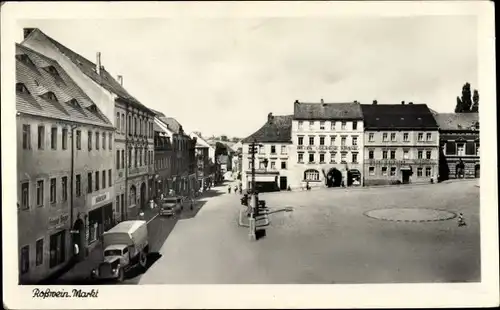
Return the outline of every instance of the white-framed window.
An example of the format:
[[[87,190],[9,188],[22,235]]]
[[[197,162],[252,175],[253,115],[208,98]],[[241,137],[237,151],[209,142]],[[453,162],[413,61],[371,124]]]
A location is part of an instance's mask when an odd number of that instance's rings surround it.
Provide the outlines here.
[[[404,160],[408,160],[409,158],[409,152],[408,150],[404,150],[403,153],[403,158]]]
[[[52,127],[51,130],[51,148],[52,150],[56,150],[57,148],[57,142],[58,128],[56,127]]]
[[[22,182],[21,185],[21,209],[25,210],[29,209],[29,182]]]
[[[271,161],[270,164],[270,166],[272,170],[276,170],[276,162],[275,161]]]
[[[374,176],[375,174],[375,167],[369,167],[369,174],[370,176]]]
[[[320,158],[320,163],[324,163],[325,161],[325,154],[323,153],[321,153],[319,154]]]
[[[309,169],[304,172],[304,180],[309,181],[319,181],[319,173],[318,171],[313,169]]]
[[[418,133],[418,139],[417,137],[418,141],[423,141],[423,133]]]
[[[302,153],[298,153],[298,163],[303,163],[303,158],[304,154]]]
[[[420,166],[418,169],[417,167],[417,175],[418,177],[422,177],[423,173],[423,170]]]
[[[23,274],[27,273],[29,270],[29,265],[30,267],[29,260],[29,245],[26,245],[22,247],[20,251],[20,273]]]
[[[304,143],[304,137],[300,136],[298,138],[298,145],[303,145]]]
[[[463,143],[458,143],[457,146],[457,155],[462,156],[466,155],[465,154],[465,144]]]
[[[50,203],[54,204],[55,202],[56,204],[56,196],[57,192],[56,188],[57,184],[56,182],[56,178],[51,178],[50,181]]]
[[[331,131],[334,131],[336,128],[336,122],[335,121],[331,121],[330,126]]]
[[[347,153],[341,153],[341,163],[346,163],[347,161]]]
[[[427,152],[426,150],[426,159],[431,159],[432,155],[432,153],[429,149]]]
[[[276,154],[276,146],[275,145],[271,145],[271,154]]]
[[[264,146],[259,145],[259,154],[264,154],[265,153],[265,149]]]
[[[286,146],[282,145],[281,148],[281,154],[287,154],[287,151]]]
[[[357,130],[357,125],[358,125],[357,121],[353,121],[352,126],[353,124],[353,130]]]
[[[395,141],[396,139],[396,133],[391,133],[390,135],[390,139],[391,141]]]
[[[374,133],[369,133],[369,142],[373,142],[374,140]]]
[[[390,159],[395,159],[396,157],[396,151],[395,150],[391,150],[390,153]]]
[[[396,167],[391,167],[390,174],[391,176],[395,176],[396,174]]]
[[[341,146],[345,146],[346,144],[346,137],[341,137]]]
[[[43,125],[39,125],[41,126],[38,126],[38,149],[40,150],[44,150],[45,146],[45,128]]]
[[[418,150],[417,157],[419,159],[423,159],[423,151],[422,150]]]
[[[408,140],[409,142],[409,134],[407,133],[403,133],[403,141],[407,142]]]
[[[321,146],[325,145],[325,137],[321,136],[320,139],[320,145],[323,145]]]
[[[425,173],[426,177],[430,177],[431,175],[431,171],[432,171],[431,167],[426,167],[425,169]]]
[[[67,176],[63,176],[61,179],[61,185],[62,197],[62,201],[67,201],[68,197],[68,178]]]
[[[303,121],[298,121],[298,129],[301,130],[303,129]]]
[[[336,161],[336,152],[331,152],[330,155],[330,163],[335,163]]]
[[[287,162],[285,161],[281,161],[281,169],[287,169]]]
[[[100,136],[99,132],[96,132],[95,135],[95,149],[98,150],[99,150],[99,149],[100,139],[99,141]]]
[[[381,170],[383,176],[387,176],[387,167],[382,167]]]
[[[314,136],[309,136],[309,145],[314,145]]]
[[[76,146],[77,150],[81,150],[81,132],[82,131],[78,130],[76,132]]]
[[[313,153],[309,153],[309,163],[313,163],[315,160],[315,154]]]
[[[387,133],[383,133],[383,139],[381,139],[385,142],[388,141],[388,134]]]
[[[426,141],[431,141],[432,139],[432,133],[426,133]]]
[[[347,125],[346,121],[342,121],[341,124],[341,130],[345,130],[346,128],[346,123]]]
[[[35,265],[38,266],[43,265],[44,251],[44,238],[42,237],[36,241],[35,247],[36,253]]]
[[[355,136],[353,137],[352,138],[352,144],[353,146],[357,146],[357,139],[359,139]]]
[[[382,152],[382,157],[383,159],[387,159],[388,153],[388,151],[384,150]]]
[[[320,121],[320,130],[324,130],[325,128],[325,122],[324,121]]]
[[[374,151],[373,150],[369,150],[368,154],[368,158],[370,159],[374,159]]]
[[[309,121],[309,129],[312,130],[314,129],[314,121]]]
[[[22,143],[23,149],[31,149],[31,126],[27,124],[23,124],[23,130]]]
[[[352,153],[352,163],[356,163],[358,162],[357,157],[358,159],[358,153]]]
[[[337,136],[330,136],[330,145],[333,145],[331,146],[335,145],[336,137]]]

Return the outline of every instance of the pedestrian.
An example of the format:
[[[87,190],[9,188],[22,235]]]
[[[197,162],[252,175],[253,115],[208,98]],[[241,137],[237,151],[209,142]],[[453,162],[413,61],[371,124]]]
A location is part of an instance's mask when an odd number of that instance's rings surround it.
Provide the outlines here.
[[[237,194],[238,192],[238,188],[235,184],[234,189],[234,193]]]
[[[467,225],[463,217],[463,213],[459,213],[458,222],[458,226],[460,227],[465,226]]]
[[[231,187],[229,184],[228,189],[228,194],[232,193],[231,192]]]

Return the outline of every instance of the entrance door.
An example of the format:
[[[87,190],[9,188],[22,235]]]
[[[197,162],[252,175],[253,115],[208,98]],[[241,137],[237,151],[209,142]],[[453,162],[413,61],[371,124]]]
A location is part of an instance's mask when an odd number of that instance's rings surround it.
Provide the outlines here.
[[[84,244],[85,240],[85,236],[84,225],[83,220],[79,218],[77,220],[73,226],[73,230],[71,235],[72,237],[72,251],[74,251],[74,244],[77,244],[79,252],[77,258],[79,262],[85,258]]]
[[[280,179],[280,190],[286,190],[287,188],[287,177],[285,176],[281,176]]]
[[[402,183],[404,184],[408,184],[410,179],[410,174],[411,174],[410,170],[401,170],[402,174]]]
[[[475,178],[480,178],[480,165],[478,164],[476,165],[475,166]]]
[[[146,202],[146,185],[144,182],[141,184],[140,193],[141,197],[140,202],[141,203],[140,208],[141,209],[145,208]]]

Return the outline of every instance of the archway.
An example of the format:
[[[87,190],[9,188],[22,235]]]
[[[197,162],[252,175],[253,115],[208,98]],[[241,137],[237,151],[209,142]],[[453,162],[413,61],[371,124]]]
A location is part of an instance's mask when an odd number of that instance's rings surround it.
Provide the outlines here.
[[[85,257],[84,244],[85,246],[85,226],[83,220],[80,218],[78,218],[73,225],[72,230],[71,238],[72,242],[72,248],[73,254],[75,254],[74,249],[74,244],[78,245],[78,254],[76,257],[77,261],[82,261]]]
[[[146,185],[144,182],[141,184],[140,191],[140,209],[143,209],[146,205]]]
[[[350,185],[357,186],[361,185],[361,174],[359,170],[355,169],[350,169],[352,170],[348,170],[347,175],[347,186],[352,186]]]
[[[341,186],[342,178],[342,172],[335,168],[332,168],[328,171],[326,181],[328,187],[339,187]]]
[[[475,167],[475,178],[480,178],[480,164],[476,164]]]
[[[132,206],[136,204],[137,203],[136,196],[136,189],[135,185],[133,185],[130,187],[129,198],[130,196],[129,202],[129,206]]]

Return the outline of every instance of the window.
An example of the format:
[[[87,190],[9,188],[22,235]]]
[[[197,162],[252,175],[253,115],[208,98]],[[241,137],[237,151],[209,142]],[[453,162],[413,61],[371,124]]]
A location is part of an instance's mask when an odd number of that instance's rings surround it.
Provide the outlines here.
[[[298,163],[303,163],[303,155],[305,154],[301,153],[298,153]]]
[[[430,177],[431,175],[431,167],[426,167],[425,169],[425,173],[426,177]]]
[[[390,139],[391,141],[395,141],[396,139],[396,134],[395,133],[391,133],[390,135]]]
[[[102,172],[102,187],[101,187],[102,189],[106,188],[106,172],[104,169]]]
[[[423,159],[423,151],[422,150],[418,150],[418,157],[416,158],[420,159]]]
[[[311,170],[306,170],[304,173],[304,179],[307,181],[319,181],[319,172],[317,170],[309,169]]]
[[[68,129],[67,128],[63,128],[62,131],[62,149],[65,150],[67,149],[68,131]]]
[[[407,142],[408,140],[409,142],[409,137],[408,133],[403,133],[403,141]]]
[[[132,119],[130,113],[128,116],[127,126],[128,130],[128,134],[130,135],[132,134],[132,130],[131,125],[132,127],[132,121],[131,121]]]
[[[39,266],[43,264],[43,256],[44,252],[43,251],[44,240],[43,238],[36,241],[36,266]]]
[[[138,150],[136,147],[134,150],[134,167],[138,167]]]
[[[466,155],[465,154],[465,148],[463,143],[459,143],[458,145],[457,143],[457,155],[462,156]]]
[[[100,136],[99,132],[96,132],[95,134],[96,138],[95,141],[96,139],[96,144],[95,146],[96,150],[99,150],[99,143],[100,145],[99,140],[99,136]]]
[[[368,158],[370,159],[374,159],[374,151],[372,150],[371,149],[368,153]]]
[[[313,163],[315,160],[315,154],[313,153],[309,153],[309,163]]]
[[[390,153],[390,159],[395,159],[396,157],[396,151],[395,150],[391,150]]]
[[[325,154],[321,153],[320,156],[320,163],[324,163],[325,161]]]
[[[120,114],[118,111],[116,114],[116,125],[117,131],[121,131],[120,120]]]
[[[28,245],[21,247],[20,256],[20,270],[21,274],[24,274],[28,272],[29,270],[29,245]]]
[[[336,127],[336,123],[337,122],[333,121],[331,123],[331,130],[334,131]]]
[[[387,133],[383,133],[383,139],[381,139],[385,142],[386,142],[388,138],[388,134]]]
[[[418,133],[418,141],[423,141],[423,133]]]
[[[303,145],[303,142],[304,138],[302,137],[298,137],[298,145]]]
[[[252,169],[252,161],[250,160],[249,162],[248,169]]]
[[[56,203],[56,178],[51,178],[50,181],[50,203]]]
[[[330,163],[335,163],[336,154],[335,152],[331,152],[330,155]]]
[[[275,145],[271,145],[271,154],[276,154],[276,146]]]
[[[99,191],[100,187],[100,176],[99,171],[96,171],[95,174],[95,191]]]
[[[417,175],[418,177],[422,177],[423,173],[423,170],[420,166],[418,169],[417,167]]]
[[[357,139],[359,138],[355,137],[352,137],[352,144],[353,146],[357,146]]]
[[[390,175],[393,176],[397,175],[396,174],[396,167],[391,167]]]
[[[409,152],[408,150],[404,150],[403,153],[403,158],[404,160],[408,160],[409,158]]]
[[[336,137],[334,136],[330,136],[330,145],[335,145],[335,141]]]
[[[124,150],[121,150],[121,167],[123,170],[124,166],[125,160],[124,154]]]
[[[87,193],[92,193],[93,189],[92,184],[93,186],[92,177],[93,177],[91,172],[89,172],[87,178],[87,183],[88,181],[87,188]]]
[[[357,153],[352,153],[352,163],[357,163],[358,161],[357,159],[358,155]]]
[[[347,122],[343,121],[341,123],[341,130],[345,130],[346,128],[346,123]]]
[[[118,149],[116,152],[116,168],[117,170],[120,169],[120,152]]]
[[[373,167],[369,167],[369,175],[373,176],[374,174],[375,176],[375,168]]]
[[[309,139],[309,145],[314,145],[314,136],[310,136]]]
[[[128,164],[128,168],[131,168],[132,166],[132,151],[130,148],[128,151],[128,156],[127,160]]]
[[[23,127],[23,131],[22,142],[23,149],[31,149],[31,126],[29,125],[25,125],[25,124],[21,127]]]
[[[353,121],[353,130],[357,130],[357,125],[358,125],[357,121]]]
[[[311,131],[314,127],[314,121],[309,121],[309,128]]]
[[[347,161],[347,153],[341,153],[341,163],[346,163]]]
[[[109,150],[112,150],[112,133],[109,133],[109,137],[108,142],[109,146],[108,147]]]
[[[120,201],[120,197],[118,194],[115,199],[116,199],[115,207],[114,210],[115,214],[117,214],[121,211],[119,211]]]
[[[125,133],[125,124],[124,115],[122,112],[121,119],[121,132],[124,133]]]
[[[23,182],[21,185],[21,208],[24,210],[29,209],[29,182]]]
[[[92,149],[92,137],[93,135],[91,131],[88,131],[88,150],[91,151]]]
[[[320,130],[324,130],[325,128],[325,122],[324,121],[320,121]]]
[[[303,121],[298,121],[298,129],[301,130],[303,129]]]
[[[106,135],[104,132],[102,135],[102,149],[105,150],[106,148]]]
[[[79,130],[77,130],[76,135],[76,146],[77,150],[81,150],[81,131]]]
[[[25,85],[21,83],[17,83],[16,86],[16,92],[26,93],[29,94],[29,92]]]
[[[345,146],[346,144],[346,137],[342,137],[341,140],[341,146]]]
[[[320,137],[320,145],[325,145],[325,137]]]
[[[372,142],[374,141],[374,133],[369,133],[369,141]]]
[[[271,170],[275,170],[276,168],[276,162],[274,161],[272,161],[270,162],[271,166],[270,164]]]
[[[137,117],[134,117],[134,135],[137,135],[138,129],[138,121]]]
[[[64,263],[65,259],[65,240],[66,242],[65,234],[65,230],[63,230],[51,236],[50,237],[50,263],[49,261],[50,268],[52,268],[60,264]]]
[[[426,133],[426,141],[431,141],[432,139],[432,133]]]
[[[281,154],[287,154],[287,151],[286,146],[281,146]]]
[[[281,164],[281,169],[287,169],[287,162],[286,161],[282,161]]]
[[[65,176],[61,178],[62,194],[62,201],[67,201],[68,197],[68,180],[67,176]]]
[[[45,145],[45,127],[43,126],[38,126],[38,148],[39,150],[43,150]]]
[[[383,159],[387,159],[388,151],[384,150],[383,152],[382,150],[382,157]]]
[[[383,176],[387,176],[387,167],[382,167],[381,170]]]
[[[480,156],[480,146],[478,142],[476,145],[476,155],[479,156]]]
[[[426,159],[431,159],[432,152],[430,151],[426,151]]]
[[[81,176],[82,175],[78,174],[75,179],[75,183],[76,189],[75,187],[76,196],[79,197],[81,196]]]

